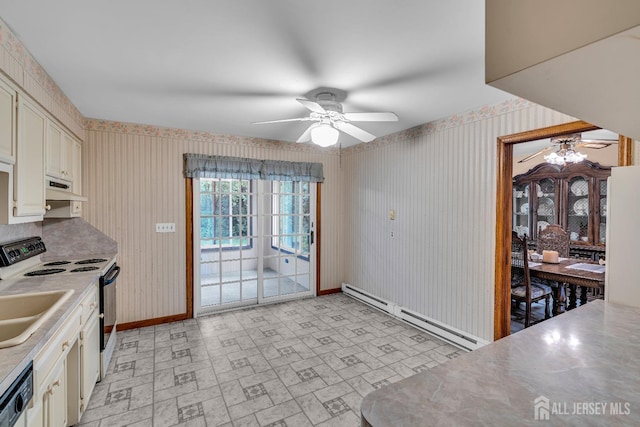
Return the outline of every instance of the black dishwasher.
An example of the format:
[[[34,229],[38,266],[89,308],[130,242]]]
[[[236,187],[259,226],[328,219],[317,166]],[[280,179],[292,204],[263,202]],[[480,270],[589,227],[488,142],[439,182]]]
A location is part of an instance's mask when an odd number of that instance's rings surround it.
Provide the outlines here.
[[[27,407],[33,395],[33,362],[31,361],[18,377],[2,395],[0,398],[0,426],[5,427],[10,427],[14,426],[16,422]]]

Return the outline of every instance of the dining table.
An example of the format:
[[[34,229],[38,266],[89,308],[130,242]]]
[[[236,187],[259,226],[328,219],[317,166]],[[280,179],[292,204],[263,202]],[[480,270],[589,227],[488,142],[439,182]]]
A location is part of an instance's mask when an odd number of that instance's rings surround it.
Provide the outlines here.
[[[587,288],[597,289],[601,292],[603,291],[605,282],[605,266],[593,261],[571,258],[560,258],[558,263],[551,263],[539,261],[529,261],[529,268],[530,276],[553,282],[557,282],[558,286],[554,286],[554,315],[562,313],[567,309],[572,309],[576,307],[578,298],[576,289],[580,286],[580,305],[587,304]],[[570,292],[565,292],[565,285],[569,285]]]

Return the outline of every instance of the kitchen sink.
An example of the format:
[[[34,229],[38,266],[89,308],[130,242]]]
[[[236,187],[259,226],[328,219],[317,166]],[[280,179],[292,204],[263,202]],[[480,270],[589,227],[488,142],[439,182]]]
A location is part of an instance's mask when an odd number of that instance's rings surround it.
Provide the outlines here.
[[[4,348],[14,346],[25,342],[71,295],[74,290],[60,291],[53,291],[0,296],[0,348]]]

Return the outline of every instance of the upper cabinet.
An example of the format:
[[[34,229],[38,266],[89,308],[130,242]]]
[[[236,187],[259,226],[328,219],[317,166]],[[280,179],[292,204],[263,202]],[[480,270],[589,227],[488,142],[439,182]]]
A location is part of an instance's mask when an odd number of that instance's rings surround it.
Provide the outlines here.
[[[532,0],[507,1],[501,0],[486,0],[485,81],[494,87],[601,127],[640,141],[640,123],[635,113],[640,110],[640,56],[637,52],[640,35],[640,2],[633,0],[602,1],[566,0],[561,2]]]
[[[536,166],[526,173],[514,177],[513,188],[513,226],[515,231],[526,234],[533,243],[536,239],[538,232],[551,224],[558,224],[569,233],[571,242],[571,251],[573,255],[592,257],[594,253],[601,253],[605,250],[607,191],[607,179],[611,173],[611,168],[587,161],[561,166],[544,163]]]
[[[81,216],[81,203],[85,198],[78,196],[81,192],[81,142],[60,126],[36,103],[0,76],[0,224],[9,224],[42,221],[46,212],[53,217]],[[55,181],[58,192],[46,192],[50,181]]]
[[[49,119],[48,124],[46,150],[46,175],[50,177],[73,182],[75,177],[75,171],[78,169],[77,164],[80,160],[78,155],[80,143],[62,129],[54,122]]]
[[[16,163],[14,167],[15,174],[14,179],[14,216],[28,218],[32,221],[42,220],[45,210],[45,200],[44,177],[46,125],[47,119],[42,111],[33,104],[20,96],[18,106],[18,130]]]
[[[17,91],[7,84],[0,80],[0,162],[11,164],[15,163],[15,143],[17,120],[16,122]]]

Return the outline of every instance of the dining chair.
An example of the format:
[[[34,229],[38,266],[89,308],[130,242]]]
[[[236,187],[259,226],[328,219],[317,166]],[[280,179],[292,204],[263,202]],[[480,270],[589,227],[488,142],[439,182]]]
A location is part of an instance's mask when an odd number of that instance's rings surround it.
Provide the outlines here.
[[[559,257],[569,257],[570,236],[560,225],[554,224],[553,225],[549,225],[544,229],[538,232],[537,239],[537,253],[542,254],[543,250],[550,250],[558,252]]]
[[[570,235],[559,225],[553,224],[538,232],[536,249],[539,254],[542,254],[544,250],[550,250],[558,252],[559,257],[568,258],[570,246]],[[574,308],[576,299],[576,285],[567,286],[566,284],[549,281],[542,279],[534,278],[532,283],[546,285],[554,288],[559,287],[553,302],[553,310],[554,314],[560,313],[559,304],[566,304],[567,308]],[[571,298],[569,298],[565,289],[569,287]],[[567,305],[567,300],[573,301]]]
[[[545,320],[550,318],[550,300],[552,293],[551,287],[541,283],[532,284],[530,278],[528,262],[528,254],[526,236],[519,237],[516,231],[512,231],[511,256],[511,300],[517,305],[523,302],[526,303],[524,327],[527,328],[532,324],[531,313],[531,304],[545,299]]]

